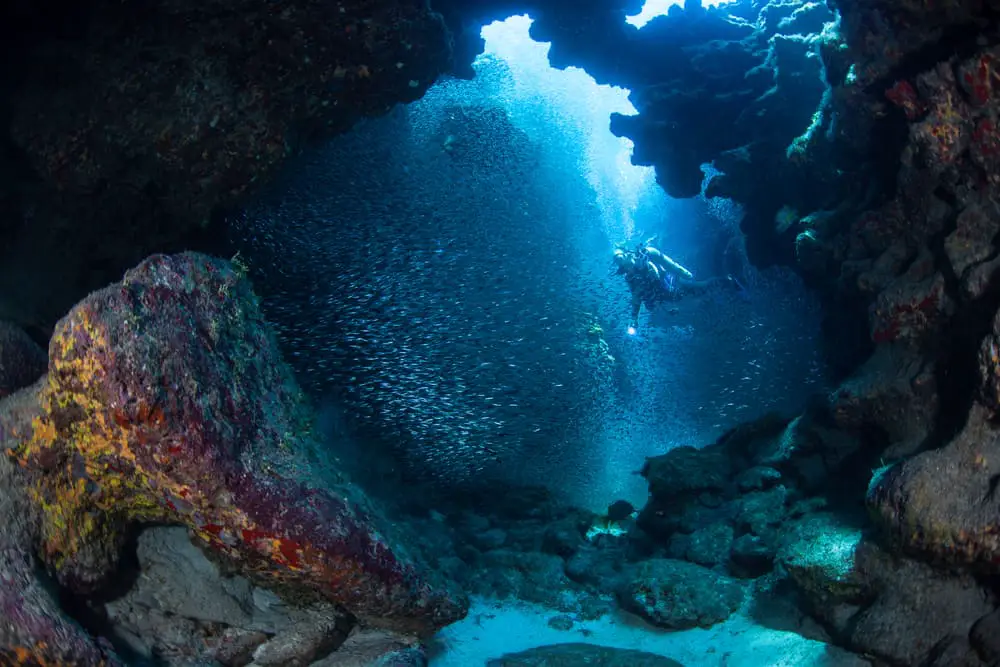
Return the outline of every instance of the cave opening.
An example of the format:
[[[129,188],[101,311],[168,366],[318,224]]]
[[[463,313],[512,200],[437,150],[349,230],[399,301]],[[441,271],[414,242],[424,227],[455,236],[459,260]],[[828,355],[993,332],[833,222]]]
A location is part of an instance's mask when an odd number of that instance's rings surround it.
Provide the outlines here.
[[[625,17],[626,23],[640,29],[645,26],[656,17],[667,15],[670,11],[672,7],[684,7],[686,3],[682,0],[645,0],[639,13]],[[700,2],[701,6],[707,7],[723,5],[731,0],[709,0],[706,2]]]
[[[521,14],[484,26],[485,51],[475,60],[472,80],[444,78],[417,101],[364,124],[293,161],[255,204],[232,219],[232,248],[245,258],[287,354],[304,385],[321,404],[322,421],[342,458],[373,488],[401,479],[446,496],[493,481],[545,486],[559,499],[597,511],[619,498],[641,506],[647,495],[646,481],[634,473],[646,459],[678,446],[711,443],[737,421],[800,409],[809,393],[824,390],[823,364],[816,351],[819,306],[787,268],[755,269],[747,259],[739,226],[741,209],[727,198],[669,198],[650,167],[632,164],[633,142],[612,132],[610,117],[636,115],[627,89],[598,84],[583,68],[550,66],[550,44],[533,40],[531,17]],[[643,314],[638,331],[630,326],[630,292],[612,264],[614,249],[649,240],[699,278],[731,276],[737,289],[719,289]],[[716,172],[704,164],[703,180]]]
[[[995,15],[976,3],[889,11],[875,3],[745,0],[732,3],[533,0],[344,0],[339,3],[175,0],[144,6],[105,0],[59,13],[63,0],[5,5],[8,62],[0,65],[0,387],[0,571],[4,580],[0,657],[47,663],[113,664],[112,647],[130,664],[334,664],[370,651],[373,661],[448,667],[488,663],[518,649],[575,663],[666,657],[696,665],[825,664],[985,664],[996,615],[996,414],[1000,369],[997,99]],[[654,656],[611,653],[610,645],[641,647]],[[649,632],[635,617],[674,632]]]

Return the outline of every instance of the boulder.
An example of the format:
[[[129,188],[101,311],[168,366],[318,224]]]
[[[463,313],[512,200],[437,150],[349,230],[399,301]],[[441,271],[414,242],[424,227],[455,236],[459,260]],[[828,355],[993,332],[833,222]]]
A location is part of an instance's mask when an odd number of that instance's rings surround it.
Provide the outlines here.
[[[193,253],[150,257],[115,284],[84,299],[57,326],[50,345],[48,376],[32,388],[27,408],[3,423],[4,446],[22,467],[34,473],[28,496],[41,511],[39,554],[60,583],[79,594],[93,591],[113,576],[127,531],[137,523],[180,524],[190,529],[197,544],[259,585],[299,600],[324,600],[374,625],[411,633],[430,633],[466,614],[466,600],[411,556],[371,502],[333,467],[311,428],[311,411],[284,363],[247,280],[229,263]]]

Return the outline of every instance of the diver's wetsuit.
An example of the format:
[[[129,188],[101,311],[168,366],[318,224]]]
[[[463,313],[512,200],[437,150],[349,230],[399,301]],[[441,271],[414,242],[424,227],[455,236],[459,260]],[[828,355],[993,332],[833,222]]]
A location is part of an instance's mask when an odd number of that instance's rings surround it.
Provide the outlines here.
[[[688,294],[701,294],[714,287],[732,284],[732,278],[715,277],[700,281],[677,276],[668,276],[662,279],[645,269],[624,272],[624,277],[632,295],[631,327],[637,327],[639,314],[643,306],[652,311],[654,307],[663,303],[680,301],[682,297]]]
[[[667,302],[678,301],[680,297],[676,278],[660,279],[644,269],[625,273],[625,280],[632,294],[633,306],[633,321],[637,318],[641,306],[651,309],[657,305]]]
[[[731,277],[720,278],[716,277],[701,281],[695,280],[691,272],[652,246],[647,241],[632,252],[619,248],[614,251],[613,256],[618,275],[623,275],[632,295],[632,313],[631,326],[633,330],[638,327],[638,317],[644,304],[650,311],[656,306],[665,302],[678,301],[687,294],[704,292],[713,287],[720,285],[739,286]]]

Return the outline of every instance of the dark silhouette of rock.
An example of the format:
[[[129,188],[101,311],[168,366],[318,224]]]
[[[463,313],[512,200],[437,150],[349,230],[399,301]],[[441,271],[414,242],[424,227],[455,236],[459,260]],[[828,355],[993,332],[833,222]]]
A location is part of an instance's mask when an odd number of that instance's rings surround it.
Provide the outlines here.
[[[1000,609],[981,618],[975,623],[970,632],[970,640],[980,658],[988,663],[1000,659]]]
[[[702,164],[714,161],[724,173],[714,178],[709,191],[711,196],[731,196],[745,206],[751,256],[762,264],[793,261],[792,244],[799,226],[775,230],[774,218],[785,206],[799,211],[795,221],[821,206],[834,206],[845,188],[830,190],[838,166],[800,157],[799,146],[822,142],[820,104],[827,86],[823,62],[814,56],[822,49],[837,54],[838,34],[826,27],[835,18],[823,3],[749,4],[705,9],[694,3],[654,19],[641,30],[624,23],[625,15],[639,13],[641,3],[612,0],[591,4],[585,13],[575,4],[554,0],[522,3],[518,9],[533,16],[532,38],[552,43],[549,59],[553,67],[581,66],[599,82],[629,88],[638,116],[612,115],[611,131],[635,141],[633,163],[655,166],[659,184],[673,197],[693,197],[702,191]],[[442,11],[450,27],[466,34],[471,18],[500,17],[511,3],[476,2],[466,12],[456,3],[444,2]],[[478,43],[477,39],[458,39],[466,48]]]
[[[45,351],[32,341],[29,336],[17,327],[9,323],[0,321],[0,399],[15,391],[32,383],[45,373],[47,361]]]
[[[12,2],[0,7],[2,116],[7,130],[0,144],[0,191],[3,242],[0,248],[0,318],[47,329],[88,291],[105,286],[149,254],[209,244],[213,217],[222,208],[236,205],[252,185],[265,180],[286,157],[316,135],[347,130],[358,118],[386,113],[396,103],[418,99],[450,64],[446,26],[423,2],[409,0],[375,3],[363,0],[334,3],[291,2],[280,7],[262,0],[247,2],[174,0],[149,5],[103,0],[81,4],[46,0],[38,3]]]

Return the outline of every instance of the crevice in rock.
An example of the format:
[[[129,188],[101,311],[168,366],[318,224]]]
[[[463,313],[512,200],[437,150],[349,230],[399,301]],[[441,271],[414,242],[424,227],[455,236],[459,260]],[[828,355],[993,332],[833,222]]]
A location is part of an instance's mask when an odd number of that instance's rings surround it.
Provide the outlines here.
[[[139,654],[126,642],[120,640],[111,621],[107,618],[104,608],[105,604],[126,594],[135,584],[140,573],[137,551],[138,537],[141,531],[138,525],[128,530],[116,571],[109,577],[106,585],[92,594],[80,595],[58,584],[53,580],[46,578],[53,596],[57,601],[62,611],[92,636],[106,638],[120,657],[134,667],[157,667],[161,662],[150,660]]]
[[[824,362],[830,382],[838,384],[848,377],[872,354],[873,346],[869,331],[867,315],[867,301],[858,293],[851,293],[844,289],[836,290],[825,286],[821,293],[824,313],[821,324],[821,342]]]
[[[991,594],[995,600],[1000,600],[1000,574],[993,572],[985,572],[973,570],[971,573],[978,584]]]
[[[989,277],[989,284],[982,297],[971,302],[962,298],[961,277],[956,275],[945,253],[944,240],[956,230],[959,211],[955,210],[942,231],[929,239],[928,244],[935,258],[935,266],[944,276],[946,294],[957,304],[957,311],[937,342],[935,374],[940,402],[936,424],[924,443],[922,450],[938,448],[948,442],[964,427],[979,385],[979,370],[978,355],[980,343],[990,330],[995,313],[1000,306],[1000,271]],[[997,256],[996,249],[1000,234],[991,239],[994,252],[984,261],[989,261]]]
[[[952,192],[942,185],[939,185],[934,191],[933,195],[953,208],[957,209],[960,205],[957,196]],[[954,230],[954,221],[953,219],[951,229]],[[956,221],[957,219],[957,212],[956,214]]]
[[[881,456],[891,442],[888,433],[880,427],[873,425],[868,425],[853,435],[862,443],[857,449],[836,466],[835,480],[829,485],[823,494],[839,515],[860,529],[870,528],[865,509],[865,497],[874,472],[887,463]]]
[[[868,172],[873,180],[876,193],[867,199],[866,204],[859,212],[875,209],[896,198],[899,188],[899,171],[902,153],[909,142],[909,124],[903,110],[892,108],[885,118],[873,126],[871,136],[874,140],[870,145],[870,151],[862,159],[870,162],[871,166]]]

